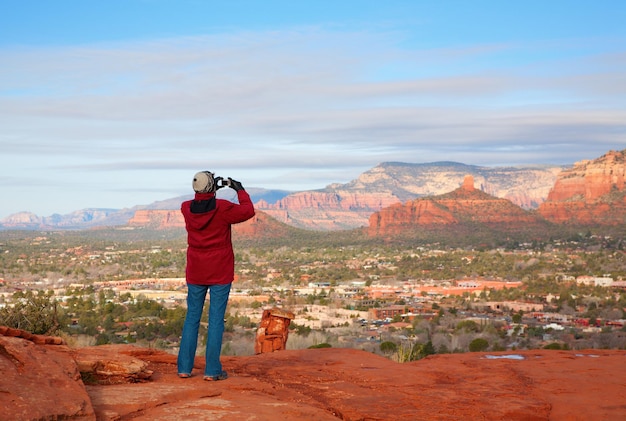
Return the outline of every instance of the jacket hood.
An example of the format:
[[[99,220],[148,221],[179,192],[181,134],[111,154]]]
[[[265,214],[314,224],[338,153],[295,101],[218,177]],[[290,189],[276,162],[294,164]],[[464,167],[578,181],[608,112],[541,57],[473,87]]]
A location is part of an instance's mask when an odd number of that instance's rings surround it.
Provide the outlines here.
[[[195,213],[191,212],[186,222],[188,227],[196,230],[200,230],[205,228],[212,220],[216,214],[215,193],[196,193],[193,201],[196,202],[200,201],[205,202],[213,201],[213,206],[209,210],[199,213]]]

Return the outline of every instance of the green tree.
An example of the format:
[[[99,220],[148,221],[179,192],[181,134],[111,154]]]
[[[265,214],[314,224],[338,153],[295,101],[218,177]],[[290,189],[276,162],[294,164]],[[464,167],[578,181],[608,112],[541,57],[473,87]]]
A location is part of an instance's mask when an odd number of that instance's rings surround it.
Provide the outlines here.
[[[393,353],[397,351],[397,345],[393,342],[389,341],[385,341],[380,344],[380,350],[385,354],[389,354]]]
[[[480,331],[480,327],[475,321],[471,320],[463,320],[456,325],[456,330],[459,331],[474,332],[478,332]]]
[[[431,341],[427,341],[423,346],[419,354],[419,358],[423,358],[429,355],[432,355],[436,353],[436,352],[433,345]]]
[[[417,343],[412,348],[409,360],[414,361],[412,360],[417,360],[427,357],[425,356],[436,354],[434,347],[431,341],[429,341],[423,344]]]
[[[472,340],[469,345],[469,351],[472,352],[480,352],[486,350],[489,346],[489,345],[488,341],[482,338],[477,338],[473,340]]]

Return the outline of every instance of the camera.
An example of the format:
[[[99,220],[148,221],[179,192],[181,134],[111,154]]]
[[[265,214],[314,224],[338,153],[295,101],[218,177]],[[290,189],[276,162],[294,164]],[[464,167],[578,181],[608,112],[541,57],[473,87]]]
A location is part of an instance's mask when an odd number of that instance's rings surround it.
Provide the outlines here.
[[[222,178],[220,177],[217,184],[218,188],[225,187],[231,187],[231,180],[227,178]]]

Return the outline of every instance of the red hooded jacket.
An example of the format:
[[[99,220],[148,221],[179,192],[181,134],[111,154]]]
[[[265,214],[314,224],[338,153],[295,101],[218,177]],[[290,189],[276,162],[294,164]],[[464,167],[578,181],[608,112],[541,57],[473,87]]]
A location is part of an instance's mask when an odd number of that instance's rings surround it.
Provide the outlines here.
[[[188,241],[186,275],[186,283],[201,285],[226,284],[231,283],[234,279],[234,255],[231,238],[231,225],[243,222],[251,218],[255,215],[254,207],[248,194],[245,190],[238,190],[239,205],[226,200],[215,198],[215,193],[196,193],[194,200],[182,202],[181,211],[185,219]]]

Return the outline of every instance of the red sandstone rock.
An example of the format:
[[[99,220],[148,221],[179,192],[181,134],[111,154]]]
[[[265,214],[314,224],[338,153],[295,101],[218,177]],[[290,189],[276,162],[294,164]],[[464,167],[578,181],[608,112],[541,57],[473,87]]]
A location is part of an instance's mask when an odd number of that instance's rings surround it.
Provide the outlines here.
[[[249,220],[232,226],[233,234],[236,237],[259,238],[280,238],[289,235],[291,229],[286,225],[279,222],[265,213],[257,210],[255,216]]]
[[[100,419],[130,418],[140,420],[167,419],[243,419],[298,421],[305,420],[475,420],[561,420],[620,419],[624,413],[622,404],[626,389],[626,353],[622,351],[560,351],[540,350],[509,353],[475,353],[438,355],[414,362],[401,364],[366,352],[352,349],[313,349],[309,350],[285,351],[245,357],[223,357],[223,364],[230,376],[228,380],[217,382],[204,382],[200,373],[189,379],[177,379],[174,354],[150,366],[155,372],[151,383],[87,387]],[[202,359],[197,358],[197,366],[201,371]]]
[[[96,420],[95,413],[76,364],[65,346],[38,345],[31,341],[17,336],[0,336],[0,420],[52,420],[57,419]]]
[[[466,223],[497,227],[501,230],[515,230],[522,226],[526,228],[541,226],[544,222],[542,218],[522,209],[505,199],[500,199],[474,188],[474,178],[468,175],[461,186],[452,192],[442,195],[418,199],[402,204],[396,204],[375,213],[370,217],[368,232],[370,236],[394,236],[403,234],[412,229],[419,229],[424,226],[447,226]]]
[[[624,416],[623,398],[626,394],[626,352],[622,350],[555,351],[549,350],[434,355],[422,360],[401,364],[367,352],[351,349],[332,349],[288,350],[251,356],[222,357],[223,365],[230,375],[227,380],[216,382],[202,381],[203,357],[196,358],[194,374],[189,380],[177,378],[176,355],[122,344],[69,351],[65,346],[39,346],[21,338],[0,336],[0,368],[3,374],[0,384],[1,419],[22,420],[47,419],[94,419],[94,411],[98,420],[209,420],[213,419],[298,421],[305,420],[488,420],[619,420]],[[113,362],[139,358],[153,374],[145,382],[85,386],[77,379],[77,367],[70,357],[77,352]]]
[[[17,337],[28,340],[40,345],[46,345],[44,344],[55,345],[60,345],[64,344],[63,339],[59,337],[43,335],[34,334],[30,332],[25,330],[12,328],[5,326],[0,326],[0,335],[3,336],[13,337]]]
[[[144,226],[158,229],[177,228],[184,228],[185,225],[183,216],[179,209],[175,210],[137,210],[128,223],[129,226]]]
[[[152,376],[152,371],[147,368],[148,363],[140,359],[134,357],[120,347],[109,345],[103,345],[103,346],[79,348],[72,351],[73,357],[83,378],[88,378],[91,383],[111,384],[140,382],[148,380]]]
[[[561,172],[548,196],[547,200],[538,208],[538,212],[549,221],[561,224],[600,225],[618,225],[626,222],[626,192],[624,188],[624,182],[626,170],[626,150],[617,152],[611,151],[596,160],[578,162],[571,169]]]
[[[256,204],[259,209],[281,222],[303,228],[312,228],[322,230],[346,229],[361,225],[365,226],[369,217],[373,212],[401,201],[399,198],[386,191],[371,192],[363,194],[348,191],[322,192],[308,191],[304,192],[293,193],[274,204],[270,205],[264,202]]]
[[[257,354],[278,351],[286,349],[286,343],[288,339],[288,330],[291,320],[295,317],[294,313],[278,308],[264,310],[262,316],[261,322],[256,334],[255,345],[255,353]]]

